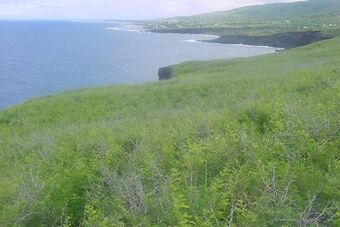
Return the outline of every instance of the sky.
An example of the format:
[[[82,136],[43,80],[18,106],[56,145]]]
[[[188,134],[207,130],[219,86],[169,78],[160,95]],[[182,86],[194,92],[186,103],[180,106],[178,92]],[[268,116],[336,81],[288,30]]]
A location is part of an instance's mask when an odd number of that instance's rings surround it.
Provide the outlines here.
[[[287,2],[293,2],[297,0],[0,0],[0,19],[16,19],[21,20],[48,19],[52,20],[59,19],[81,19],[86,20],[109,19],[149,19],[190,15],[215,11],[222,10],[226,10],[249,5],[256,5],[268,3]]]

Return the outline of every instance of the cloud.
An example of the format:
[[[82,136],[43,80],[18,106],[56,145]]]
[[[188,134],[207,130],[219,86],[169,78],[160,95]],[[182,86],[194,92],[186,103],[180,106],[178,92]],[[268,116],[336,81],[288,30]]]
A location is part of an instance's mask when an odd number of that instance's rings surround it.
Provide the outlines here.
[[[6,4],[0,4],[0,16],[14,16],[19,15],[33,11],[37,8],[35,5],[22,3],[14,4],[10,4],[4,3]]]
[[[0,18],[19,19],[107,19],[105,18],[133,19],[165,17],[202,13],[219,10],[231,9],[248,5],[255,5],[278,2],[291,2],[297,0],[0,0]]]

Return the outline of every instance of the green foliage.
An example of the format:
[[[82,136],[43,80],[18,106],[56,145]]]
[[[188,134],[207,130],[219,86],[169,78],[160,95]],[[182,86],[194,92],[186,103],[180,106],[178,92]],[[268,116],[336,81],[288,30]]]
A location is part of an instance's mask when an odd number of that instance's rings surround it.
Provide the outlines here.
[[[182,180],[180,175],[176,169],[173,169],[170,177],[169,186],[170,195],[172,202],[172,211],[170,217],[171,222],[170,225],[173,226],[189,226],[191,217],[188,213],[189,206],[186,203],[186,201],[183,189],[184,189],[183,185],[181,184],[181,180]]]
[[[85,207],[84,220],[82,224],[83,226],[88,227],[97,227],[95,226],[107,227],[112,226],[112,224],[109,220],[108,218],[102,217],[104,216],[94,209],[94,207],[88,205],[88,206]]]
[[[340,49],[339,38],[300,48],[269,55],[245,59],[223,60],[203,62],[188,62],[172,67],[176,76],[173,80],[130,86],[117,86],[76,91],[30,101],[0,112],[0,226],[237,226],[337,226],[339,221],[339,186],[340,172],[339,151]]]
[[[202,33],[213,34],[227,37],[237,35],[255,36],[270,35],[280,33],[311,31],[319,31],[326,36],[335,36],[340,34],[340,5],[338,0],[310,0],[306,1],[300,1],[288,3],[264,4],[266,5],[250,6],[227,11],[221,11],[205,14],[186,17],[181,17],[151,21],[145,22],[145,28],[160,32],[193,33]],[[281,38],[285,39],[286,34],[281,37],[275,37],[275,39]]]

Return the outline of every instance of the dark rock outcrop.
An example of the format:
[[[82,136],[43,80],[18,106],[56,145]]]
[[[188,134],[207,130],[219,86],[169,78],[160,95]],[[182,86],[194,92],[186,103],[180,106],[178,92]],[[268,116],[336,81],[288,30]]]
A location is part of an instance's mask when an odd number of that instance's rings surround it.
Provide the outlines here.
[[[333,38],[331,37],[327,37],[322,35],[320,31],[307,31],[303,32],[294,32],[280,33],[271,35],[259,36],[246,36],[242,35],[232,36],[223,36],[217,39],[206,41],[209,42],[221,43],[230,44],[241,44],[261,46],[268,46],[282,48],[287,48],[285,49],[301,46],[307,45],[314,42],[319,41],[326,39]]]
[[[206,42],[220,43],[225,44],[240,44],[260,46],[268,46],[287,49],[307,45],[319,41],[332,38],[334,37],[330,36],[324,36],[321,32],[317,30],[313,31],[297,31],[281,33],[277,33],[269,35],[254,36],[250,35],[243,35],[251,31],[256,32],[256,30],[249,30],[249,28],[190,28],[174,29],[176,28],[168,29],[154,29],[150,31],[160,33],[170,33],[193,34],[235,34],[233,35],[226,35],[214,40],[206,40]]]
[[[165,80],[171,79],[173,76],[173,72],[171,68],[172,67],[162,67],[164,68],[160,68],[158,73],[159,79],[160,81]]]

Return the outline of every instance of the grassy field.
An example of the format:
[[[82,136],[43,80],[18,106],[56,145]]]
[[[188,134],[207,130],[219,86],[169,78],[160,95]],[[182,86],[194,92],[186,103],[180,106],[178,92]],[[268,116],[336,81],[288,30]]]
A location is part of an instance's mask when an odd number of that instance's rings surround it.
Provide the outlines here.
[[[274,41],[278,40],[277,36],[272,36],[279,34],[286,40],[290,41],[294,47],[299,45],[300,41],[296,42],[296,37],[300,38],[301,33],[308,36],[308,32],[320,31],[320,35],[319,39],[330,37],[334,37],[340,34],[340,2],[337,0],[310,0],[299,2],[270,4],[255,6],[244,7],[229,11],[224,11],[188,17],[181,17],[151,21],[145,23],[145,28],[154,32],[171,33],[198,33],[218,35],[225,38],[217,41],[223,43],[234,43],[233,39],[240,40],[244,39],[245,44],[253,44],[252,40],[248,43],[247,40],[249,36],[254,37],[264,37],[260,39],[262,45],[266,44],[271,45]],[[305,37],[303,39],[307,39],[307,44],[312,42],[313,37]],[[291,46],[280,45],[276,47],[282,47],[286,48]],[[292,33],[294,34],[287,37],[287,33]]]
[[[317,30],[321,31],[325,34],[339,34],[340,24],[340,5],[338,0],[309,0],[300,2],[268,4],[264,5],[239,8],[229,11],[223,11],[187,17],[181,17],[157,20],[149,22],[146,26],[151,29],[169,30],[174,29],[210,29],[218,35],[268,35],[278,33],[297,31],[313,31]]]
[[[190,226],[306,226],[339,226],[340,176],[339,148],[340,110],[340,38],[274,54],[251,58],[202,62],[189,62],[174,66],[175,77],[168,81],[129,86],[118,86],[89,89],[33,100],[0,112],[0,226]]]

